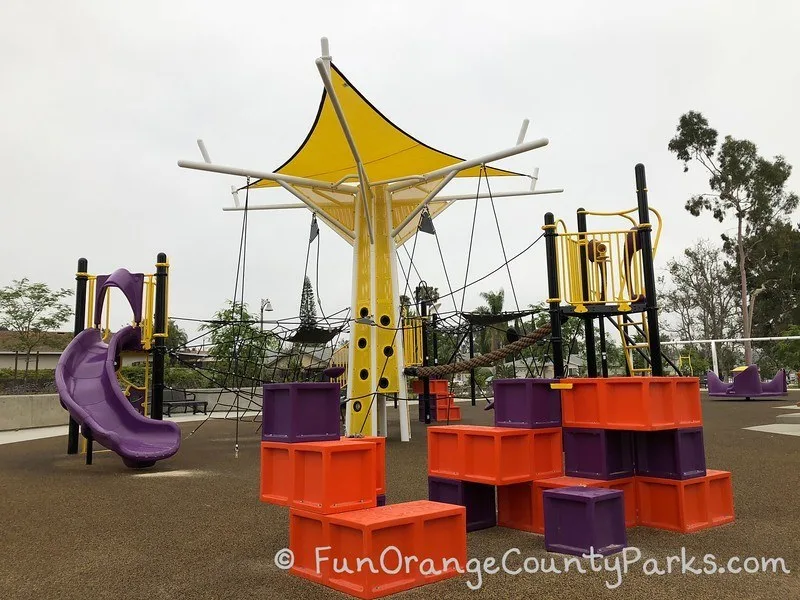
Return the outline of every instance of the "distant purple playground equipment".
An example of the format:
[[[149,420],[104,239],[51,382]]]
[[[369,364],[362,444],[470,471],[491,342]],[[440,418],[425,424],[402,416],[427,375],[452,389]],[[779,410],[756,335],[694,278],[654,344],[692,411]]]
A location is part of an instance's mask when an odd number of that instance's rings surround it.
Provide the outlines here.
[[[746,399],[780,397],[788,395],[788,385],[786,373],[784,369],[779,370],[771,381],[761,382],[758,365],[749,365],[742,371],[734,376],[732,383],[725,383],[712,371],[708,371],[708,395],[712,397],[739,398]]]
[[[125,465],[134,468],[145,468],[174,455],[179,450],[181,439],[180,429],[175,423],[148,418],[140,414],[120,387],[116,372],[119,365],[119,356],[121,352],[142,350],[142,308],[144,276],[120,269],[108,276],[98,276],[95,308],[93,316],[95,327],[84,330],[77,334],[61,356],[56,368],[55,378],[62,405],[81,429],[88,442],[86,463],[91,464],[91,442],[96,441],[121,456]],[[122,291],[133,310],[135,326],[127,326],[115,333],[106,345],[102,338],[102,331],[99,326],[106,289],[116,287]]]

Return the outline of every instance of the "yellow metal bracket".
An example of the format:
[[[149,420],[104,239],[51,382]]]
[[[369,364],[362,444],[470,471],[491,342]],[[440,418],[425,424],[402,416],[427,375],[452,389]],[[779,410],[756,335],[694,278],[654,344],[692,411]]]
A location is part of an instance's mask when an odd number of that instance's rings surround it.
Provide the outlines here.
[[[568,390],[573,389],[573,384],[571,383],[551,383],[550,388],[554,390]]]

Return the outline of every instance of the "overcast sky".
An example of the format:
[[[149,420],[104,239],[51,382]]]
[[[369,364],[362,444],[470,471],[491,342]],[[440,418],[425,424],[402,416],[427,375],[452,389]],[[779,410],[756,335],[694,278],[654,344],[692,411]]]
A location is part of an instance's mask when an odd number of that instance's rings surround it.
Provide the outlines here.
[[[576,207],[613,210],[635,206],[634,164],[645,163],[651,204],[664,212],[666,225],[657,261],[660,265],[702,236],[716,240],[724,229],[709,216],[691,217],[682,207],[689,194],[706,190],[706,176],[696,168],[687,173],[666,147],[682,112],[699,109],[720,133],[753,140],[767,157],[780,154],[800,166],[797,114],[800,97],[800,4],[793,2],[418,2],[266,2],[2,0],[0,8],[0,174],[4,210],[0,222],[0,286],[20,277],[72,288],[77,257],[88,257],[91,272],[108,272],[119,267],[149,272],[160,250],[171,259],[171,314],[183,317],[208,318],[233,292],[242,214],[220,210],[231,202],[229,188],[243,180],[177,168],[178,159],[201,160],[194,140],[203,137],[214,162],[270,171],[284,162],[302,142],[314,118],[322,88],[315,65],[321,36],[328,36],[334,61],[359,90],[400,127],[434,147],[467,158],[513,146],[523,117],[532,120],[527,138],[548,137],[551,145],[497,165],[527,172],[540,167],[539,187],[564,187],[563,195],[495,200],[508,255],[515,254],[539,235],[543,212],[551,210],[573,225]],[[261,297],[270,297],[276,318],[298,313],[310,212],[257,212],[250,216],[246,298],[256,311]],[[351,248],[323,225],[319,289],[326,313],[345,307],[350,301]],[[453,286],[462,285],[473,202],[461,202],[435,220]],[[546,299],[544,249],[541,243],[511,268],[521,306]],[[503,262],[489,203],[478,207],[478,243],[469,273],[472,280]],[[434,238],[421,236],[415,256],[424,279],[446,291]],[[502,271],[469,291],[464,308],[481,304],[477,292],[504,287],[513,310],[507,273]],[[294,202],[285,191],[254,190],[253,202]],[[474,192],[476,181],[465,179],[449,189]],[[527,183],[503,180],[492,189],[517,189]],[[797,174],[789,184],[800,191]]]

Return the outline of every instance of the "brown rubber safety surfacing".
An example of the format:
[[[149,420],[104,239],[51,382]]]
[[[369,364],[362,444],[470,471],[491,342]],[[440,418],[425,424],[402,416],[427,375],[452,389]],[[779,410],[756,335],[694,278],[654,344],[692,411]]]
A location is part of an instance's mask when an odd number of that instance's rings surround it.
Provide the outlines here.
[[[341,594],[278,570],[273,563],[275,552],[288,545],[288,509],[258,502],[259,436],[253,423],[240,423],[240,454],[234,459],[234,421],[210,421],[184,442],[177,456],[142,472],[128,470],[116,454],[96,451],[93,466],[84,466],[82,456],[66,456],[66,437],[0,445],[0,598],[71,599],[306,599],[345,598]],[[800,598],[800,518],[800,437],[744,431],[743,427],[775,422],[776,406],[788,403],[779,402],[703,402],[707,467],[732,471],[736,517],[733,524],[689,535],[642,528],[628,529],[629,544],[642,550],[645,557],[624,576],[618,589],[608,590],[604,582],[617,580],[613,573],[557,574],[484,575],[481,590],[471,591],[466,581],[477,581],[473,574],[396,595],[407,600],[430,598],[627,598],[668,599],[677,598]],[[400,443],[398,421],[393,419],[387,449],[387,499],[390,504],[427,497],[425,425],[413,422],[413,442]],[[642,562],[649,556],[664,564],[669,555],[679,555],[683,546],[688,556],[716,555],[722,561],[734,556],[783,557],[792,575],[642,575]],[[544,551],[543,537],[500,527],[468,534],[469,558],[501,557],[508,549],[518,547],[523,557],[556,558]],[[483,400],[475,408],[461,402],[463,423],[491,425],[494,413],[483,411]],[[198,424],[184,423],[182,429],[186,435]]]

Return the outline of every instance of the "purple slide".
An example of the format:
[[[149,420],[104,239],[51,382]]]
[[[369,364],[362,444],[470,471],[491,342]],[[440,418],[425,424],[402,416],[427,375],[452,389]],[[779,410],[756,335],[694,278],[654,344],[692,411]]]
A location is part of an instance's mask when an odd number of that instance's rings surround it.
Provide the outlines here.
[[[121,456],[127,467],[140,468],[152,466],[157,461],[171,457],[179,450],[181,439],[180,429],[175,423],[151,419],[140,415],[122,391],[116,375],[115,362],[120,352],[141,349],[141,328],[128,326],[113,334],[109,344],[104,343],[99,328],[86,329],[75,337],[61,356],[56,368],[55,378],[62,405],[85,432],[89,431],[93,439]],[[119,269],[108,276],[97,276],[94,323],[100,323],[106,288],[120,288],[134,312],[134,322],[141,323],[144,275],[131,273],[125,269]]]
[[[127,467],[140,468],[152,466],[156,461],[168,458],[175,454],[180,446],[181,436],[179,427],[175,423],[147,418],[137,412],[119,386],[115,368],[115,358],[120,352],[140,347],[140,329],[128,326],[113,334],[109,344],[103,343],[99,329],[86,329],[73,339],[61,357],[56,369],[56,383],[62,405],[81,426],[89,429],[94,440],[121,456]]]

